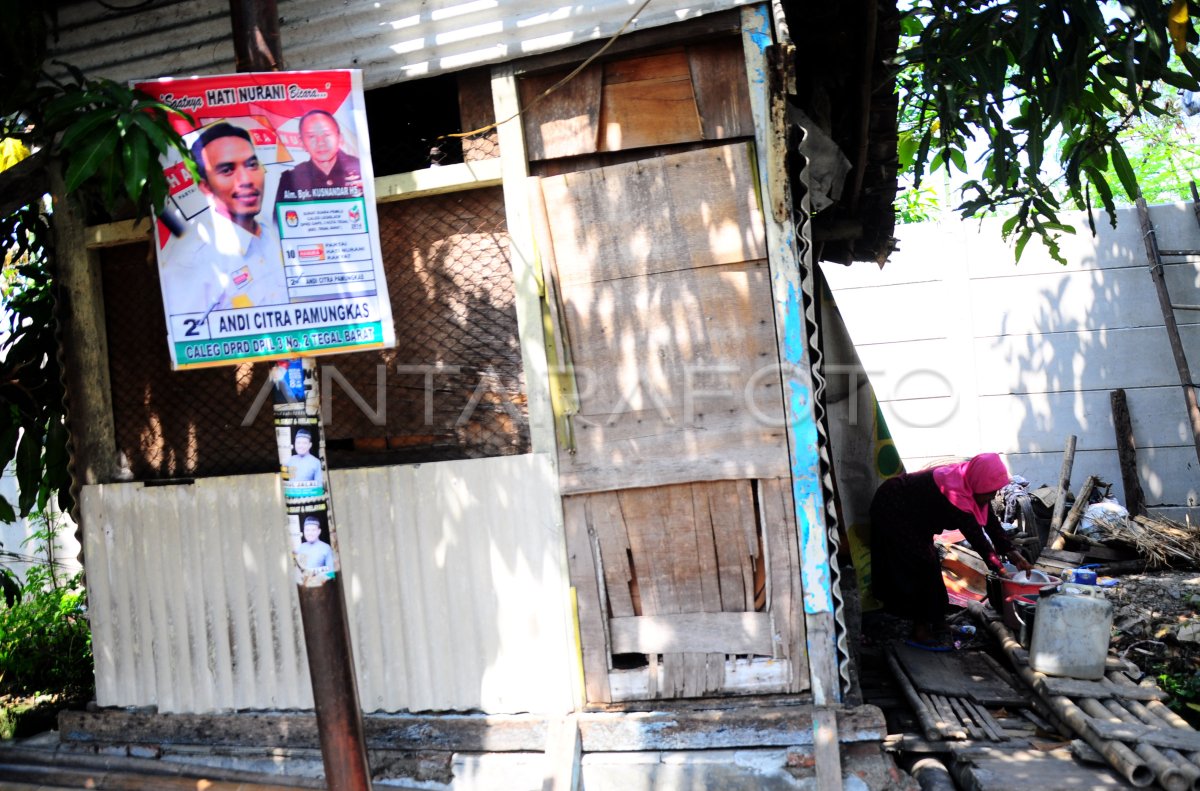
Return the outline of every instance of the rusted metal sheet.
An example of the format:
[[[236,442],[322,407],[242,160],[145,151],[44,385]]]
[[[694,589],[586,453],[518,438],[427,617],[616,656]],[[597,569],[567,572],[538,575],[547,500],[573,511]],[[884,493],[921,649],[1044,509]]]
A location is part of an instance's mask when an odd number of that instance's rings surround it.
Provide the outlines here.
[[[397,0],[351,0],[334,4],[318,0],[278,0],[283,47],[289,69],[362,68],[367,89],[479,65],[496,63],[610,37],[629,19],[640,3],[606,0],[574,6],[535,0],[433,0],[419,4]],[[90,75],[122,80],[235,72],[228,0],[160,0],[131,12],[113,11],[98,3],[67,4],[58,10],[58,32],[51,42],[52,58],[71,63]],[[747,4],[742,0],[655,0],[627,30],[632,31],[660,26]]]
[[[547,456],[535,454],[412,466],[333,471],[332,488],[337,498],[343,577],[361,701],[365,711],[478,710],[495,713],[563,711],[571,707],[574,654],[561,527],[556,525],[553,476]],[[97,678],[97,702],[103,706],[157,706],[160,712],[311,708],[312,701],[277,475],[206,478],[189,485],[145,487],[138,483],[85,486],[81,499]]]

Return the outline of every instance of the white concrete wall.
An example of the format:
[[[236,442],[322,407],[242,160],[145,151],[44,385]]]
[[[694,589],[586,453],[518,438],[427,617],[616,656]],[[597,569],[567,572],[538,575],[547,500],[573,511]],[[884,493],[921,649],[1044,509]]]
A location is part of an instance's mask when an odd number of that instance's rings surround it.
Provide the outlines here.
[[[41,527],[29,518],[19,518],[15,523],[0,523],[0,565],[16,573],[20,580],[24,580],[26,571],[32,563],[45,562],[47,553],[38,551],[34,543],[27,540]],[[62,523],[53,550],[54,561],[58,578],[63,579],[75,574],[81,567],[79,562],[80,546],[75,536],[76,526],[66,514],[56,514],[55,518]],[[0,492],[16,510],[18,500],[16,479],[7,473],[0,477]]]
[[[1078,435],[1073,481],[1076,486],[1093,473],[1114,484],[1114,493],[1123,498],[1110,405],[1110,390],[1126,389],[1138,454],[1139,475],[1149,505],[1200,507],[1200,472],[1180,386],[1134,210],[1124,210],[1114,231],[1102,216],[1097,221],[1099,235],[1092,237],[1083,214],[1066,217],[1080,232],[1062,243],[1067,265],[1059,265],[1033,241],[1019,264],[999,234],[1000,220],[898,225],[900,248],[882,270],[870,264],[822,266],[907,468],[916,469],[946,458],[993,450],[1005,455],[1012,471],[1036,484],[1057,482],[1066,436]],[[1200,228],[1190,205],[1153,206],[1151,213],[1162,249],[1200,249]],[[1200,304],[1200,258],[1174,259],[1164,268],[1174,303]],[[1200,369],[1200,312],[1176,312],[1194,382]]]

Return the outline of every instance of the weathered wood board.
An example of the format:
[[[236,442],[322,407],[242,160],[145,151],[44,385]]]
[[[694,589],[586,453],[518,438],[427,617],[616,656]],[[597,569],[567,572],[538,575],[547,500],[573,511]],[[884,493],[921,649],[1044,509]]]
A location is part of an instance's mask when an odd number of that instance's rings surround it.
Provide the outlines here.
[[[748,145],[734,145],[541,179],[555,267],[551,273],[562,308],[554,311],[555,337],[567,339],[578,394],[576,414],[569,416],[571,436],[559,453],[562,491],[574,493],[705,480],[782,477],[789,474],[768,267]]]
[[[1095,789],[1128,787],[1126,782],[1106,767],[1086,765],[1075,760],[1068,750],[1063,749],[1047,752],[1033,749],[1011,750],[994,749],[987,751],[973,751],[969,758],[959,756],[959,760],[968,760],[970,765],[965,771],[970,777],[974,787],[988,791],[1028,791],[1033,788],[1063,790],[1077,789],[1091,791]]]
[[[549,94],[544,93],[564,79],[572,68],[522,76],[519,83],[522,118],[529,159],[533,162],[709,140],[721,140],[754,135],[741,42],[738,37],[730,36],[684,47],[664,48],[650,55],[629,56],[593,64]]]
[[[564,497],[570,570],[577,593],[588,700],[601,703],[600,695],[618,696],[613,682],[644,697],[692,697],[721,692],[736,684],[738,692],[767,691],[800,691],[808,685],[803,622],[796,570],[798,553],[790,490],[781,479],[704,482],[577,495]],[[613,670],[612,655],[645,655],[641,686],[624,680],[631,670]],[[738,664],[754,658],[772,661],[786,673],[770,672],[753,681],[755,671],[743,672]],[[769,595],[762,607],[756,607],[755,588],[762,573]],[[606,683],[593,682],[591,675],[603,673],[610,678]]]
[[[1015,689],[1004,679],[998,676],[980,651],[963,651],[940,653],[924,651],[905,645],[897,645],[896,655],[910,679],[919,690],[932,694],[968,698],[982,705],[1021,705],[1028,702],[1029,697]]]

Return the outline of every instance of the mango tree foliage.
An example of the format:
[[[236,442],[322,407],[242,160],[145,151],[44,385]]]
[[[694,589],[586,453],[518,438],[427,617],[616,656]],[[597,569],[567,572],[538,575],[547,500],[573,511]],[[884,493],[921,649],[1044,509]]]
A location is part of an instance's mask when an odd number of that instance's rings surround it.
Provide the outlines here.
[[[76,196],[92,213],[101,215],[124,211],[141,215],[152,206],[160,209],[168,191],[165,177],[157,164],[160,154],[175,148],[191,163],[189,155],[167,119],[177,111],[146,95],[109,80],[88,78],[70,67],[70,80],[55,80],[44,70],[46,25],[40,8],[9,0],[0,2],[0,115],[0,151],[4,151],[7,169],[0,169],[0,180],[22,168],[22,179],[5,182],[0,197],[9,208],[0,213],[0,237],[4,251],[2,277],[5,335],[0,347],[0,468],[14,467],[19,491],[17,507],[0,496],[0,520],[8,521],[42,508],[54,497],[64,511],[72,506],[68,465],[68,437],[59,356],[56,304],[58,267],[50,201],[30,184],[48,183],[37,177],[36,168],[60,168],[67,192]]]
[[[958,211],[965,216],[1011,211],[1002,229],[1016,239],[1017,258],[1035,233],[1045,241],[1051,254],[1062,261],[1056,236],[1075,230],[1058,220],[1063,208],[1104,208],[1115,226],[1115,183],[1132,200],[1141,192],[1138,176],[1121,141],[1122,133],[1167,111],[1165,104],[1179,89],[1200,90],[1200,60],[1189,50],[1199,40],[1194,23],[1200,8],[1185,0],[1168,3],[1146,0],[1117,3],[1088,0],[914,0],[904,19],[904,45],[898,82],[902,103],[901,160],[910,159],[916,185],[928,172],[947,167],[978,174],[965,180]],[[981,140],[987,148],[979,162],[966,162],[971,140]]]

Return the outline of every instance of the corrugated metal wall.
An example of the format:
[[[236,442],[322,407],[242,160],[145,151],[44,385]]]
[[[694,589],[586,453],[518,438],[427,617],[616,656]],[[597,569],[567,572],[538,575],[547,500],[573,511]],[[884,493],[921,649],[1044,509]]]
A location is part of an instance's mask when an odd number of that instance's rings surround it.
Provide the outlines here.
[[[362,68],[367,89],[478,65],[497,63],[612,36],[641,4],[638,0],[605,0],[572,6],[538,0],[435,0],[420,2],[354,0],[332,3],[322,0],[279,0],[283,49],[289,69]],[[228,0],[158,0],[134,12],[114,12],[94,1],[69,5],[58,9],[59,30],[52,43],[52,57],[73,64],[91,76],[103,76],[118,80],[234,72]],[[745,0],[655,0],[627,31],[655,27],[746,4]]]
[[[365,711],[480,710],[491,713],[560,712],[570,708],[576,662],[553,473],[546,456],[532,455],[332,472],[332,484],[360,694]],[[160,712],[311,708],[312,698],[277,475],[206,478],[189,485],[156,487],[116,484],[84,487],[81,504],[88,526],[86,552],[97,679],[97,702],[102,706],[157,706]]]

